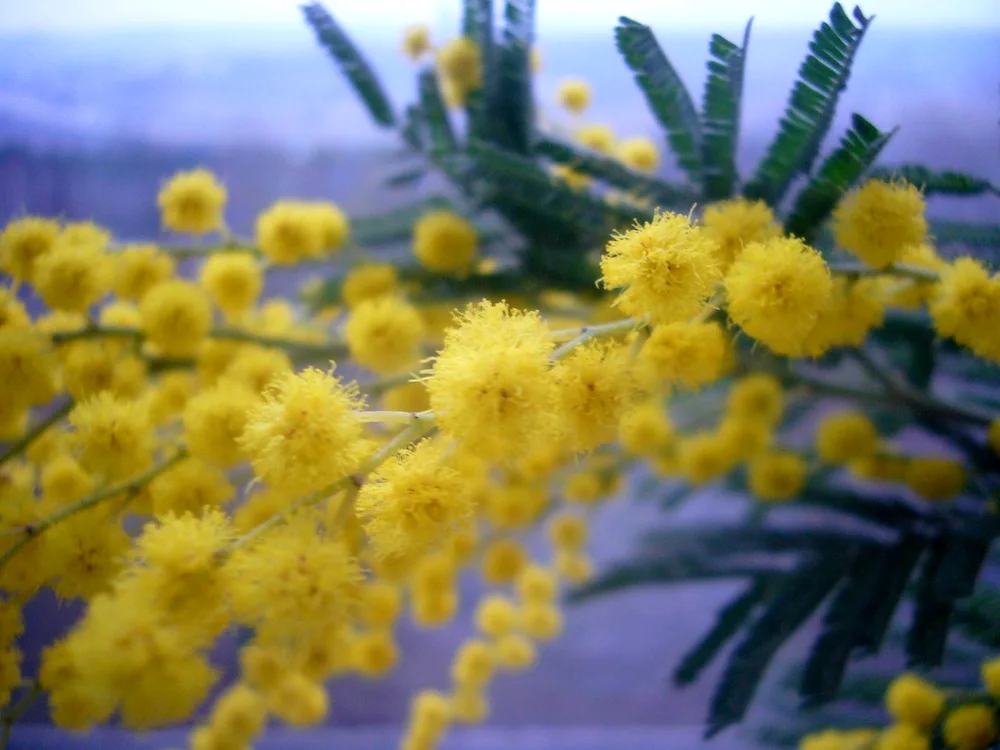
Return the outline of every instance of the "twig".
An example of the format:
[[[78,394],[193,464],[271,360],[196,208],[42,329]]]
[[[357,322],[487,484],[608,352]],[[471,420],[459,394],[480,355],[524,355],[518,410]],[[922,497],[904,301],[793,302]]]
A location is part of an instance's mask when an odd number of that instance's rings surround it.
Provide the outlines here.
[[[3,714],[2,723],[2,730],[0,730],[0,750],[5,750],[8,745],[14,724],[26,713],[42,693],[42,687],[40,681],[35,678],[24,695]]]
[[[65,417],[73,407],[73,401],[69,400],[60,406],[44,419],[34,425],[20,438],[10,445],[0,458],[0,466],[26,450],[51,427]]]
[[[553,332],[553,337],[562,337],[574,330],[578,331],[577,335],[569,341],[561,345],[552,353],[551,358],[556,361],[567,355],[574,349],[592,339],[625,333],[645,323],[643,318],[634,317],[608,323],[591,326],[584,326],[577,329],[570,329]]]
[[[849,262],[830,264],[830,271],[835,274],[850,276],[902,276],[918,281],[933,282],[938,281],[940,277],[935,271],[908,264],[894,264],[882,269],[876,269],[861,263]]]

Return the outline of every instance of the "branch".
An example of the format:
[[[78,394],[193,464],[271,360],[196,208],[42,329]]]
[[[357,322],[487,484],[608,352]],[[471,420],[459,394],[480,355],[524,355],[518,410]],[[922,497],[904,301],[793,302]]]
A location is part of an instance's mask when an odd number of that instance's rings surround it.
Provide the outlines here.
[[[74,405],[74,401],[70,400],[60,406],[44,419],[34,425],[23,436],[12,443],[0,458],[0,466],[25,451],[51,427],[58,423],[61,419],[67,415]]]

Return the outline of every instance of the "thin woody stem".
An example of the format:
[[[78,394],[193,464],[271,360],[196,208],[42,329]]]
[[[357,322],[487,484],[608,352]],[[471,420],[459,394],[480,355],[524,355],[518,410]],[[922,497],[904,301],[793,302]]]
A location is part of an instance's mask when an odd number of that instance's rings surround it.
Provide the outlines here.
[[[909,278],[917,281],[934,282],[940,279],[939,274],[935,271],[908,264],[894,264],[882,269],[877,269],[860,263],[848,262],[829,264],[830,271],[835,274],[850,276],[897,276]]]
[[[644,324],[646,320],[638,317],[634,317],[608,323],[553,332],[553,337],[562,337],[568,333],[577,332],[574,338],[558,347],[550,356],[554,361],[564,357],[577,347],[593,339],[626,333]]]
[[[49,429],[63,419],[73,407],[73,401],[69,400],[57,408],[48,416],[31,427],[25,434],[10,445],[0,458],[0,466],[24,452]]]

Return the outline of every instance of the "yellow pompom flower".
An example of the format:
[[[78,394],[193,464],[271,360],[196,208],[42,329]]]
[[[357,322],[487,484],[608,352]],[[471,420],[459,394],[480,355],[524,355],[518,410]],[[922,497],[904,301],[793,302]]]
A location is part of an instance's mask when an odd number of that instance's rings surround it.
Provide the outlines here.
[[[386,390],[382,397],[382,407],[387,410],[417,413],[430,410],[430,402],[426,387],[423,382],[409,382]]]
[[[46,541],[47,551],[54,569],[58,572],[57,578],[49,584],[60,599],[91,599],[98,594],[109,590],[114,579],[121,571],[131,540],[117,519],[110,519],[98,510],[90,510],[76,515],[52,529]]]
[[[260,264],[254,256],[248,253],[227,253],[214,254],[203,265],[199,274],[199,283],[218,307],[230,317],[239,317],[256,303],[263,286],[263,276]]]
[[[568,449],[575,452],[591,450],[614,440],[621,417],[635,401],[636,389],[631,373],[631,364],[628,346],[605,342],[591,342],[578,347],[554,367],[554,375],[557,382],[560,412],[565,423],[565,439]]]
[[[224,225],[223,212],[228,197],[225,187],[211,171],[200,168],[194,170],[178,172],[163,186],[158,195],[157,203],[160,209],[163,226],[172,231],[200,235],[221,229]]]
[[[659,397],[655,396],[640,401],[624,414],[619,424],[619,436],[626,450],[635,455],[650,455],[660,451],[674,440],[674,431],[668,416]]]
[[[959,495],[963,490],[967,481],[965,469],[961,463],[944,457],[925,457],[912,459],[907,462],[904,481],[915,493],[928,500],[946,500]]]
[[[290,672],[279,679],[275,685],[265,693],[268,708],[276,717],[293,726],[310,726],[318,724],[326,717],[329,710],[329,697],[323,685],[298,672]]]
[[[983,357],[1000,362],[1000,346],[996,333],[1000,320],[1000,277],[990,275],[981,262],[972,258],[958,258],[942,275],[929,307],[934,325],[939,334],[949,337]]]
[[[994,706],[981,703],[969,703],[951,710],[946,717],[943,726],[942,733],[947,746],[956,750],[985,750],[993,746],[999,735]]]
[[[896,184],[871,179],[864,185],[849,192],[840,202],[833,214],[833,226],[834,238],[838,244],[874,268],[884,268],[896,261],[908,246],[917,245],[925,240],[927,229],[923,196],[915,186],[905,183]]]
[[[447,42],[437,50],[435,63],[439,74],[442,78],[463,93],[478,89],[482,84],[483,64],[481,51],[476,43],[468,37],[458,37]]]
[[[721,277],[712,241],[684,215],[660,212],[651,222],[638,225],[624,234],[614,234],[601,259],[602,282],[605,288],[622,290],[614,304],[628,315],[650,315],[656,323],[667,323],[685,320],[699,312]]]
[[[56,221],[39,217],[26,216],[9,222],[0,233],[0,269],[19,281],[29,282],[33,280],[36,261],[50,250],[59,232],[59,226]]]
[[[63,353],[63,375],[64,385],[71,395],[78,400],[105,390],[109,390],[120,397],[135,398],[145,389],[146,366],[144,361],[132,355],[123,356],[117,341],[79,341],[71,344]]]
[[[272,264],[279,265],[292,265],[306,259],[321,256],[324,246],[324,234],[323,227],[316,219],[316,215],[309,204],[299,201],[282,200],[276,202],[258,216],[256,222],[256,242],[261,251]]]
[[[25,327],[5,327],[0,330],[0,383],[6,384],[0,391],[0,402],[17,406],[29,406],[43,404],[52,399],[56,392],[55,375],[57,371],[57,358],[46,336]]]
[[[575,113],[580,113],[587,109],[592,97],[591,87],[584,79],[572,78],[560,82],[556,96],[560,105],[569,111]]]
[[[405,29],[402,42],[402,50],[405,55],[415,61],[419,60],[423,55],[431,49],[430,31],[427,26],[420,24],[411,26]]]
[[[452,694],[450,702],[452,719],[457,723],[469,725],[479,724],[485,721],[489,714],[490,705],[488,700],[479,687],[470,687],[462,686]]]
[[[528,528],[536,521],[545,509],[548,499],[544,485],[523,483],[519,482],[508,486],[486,488],[482,500],[482,514],[497,529],[511,530]]]
[[[517,578],[516,585],[517,594],[522,601],[551,602],[556,598],[558,590],[558,581],[552,571],[536,564],[529,564],[523,568]]]
[[[493,303],[485,300],[477,305],[470,305],[458,318],[459,325],[446,333],[445,342],[425,380],[438,425],[444,434],[475,446],[478,454],[488,460],[511,460],[543,443],[556,432],[558,425],[554,409],[558,395],[557,385],[551,371],[549,358],[554,348],[546,326],[537,313],[513,310],[505,302]]]
[[[219,696],[213,707],[210,719],[210,728],[231,742],[248,743],[262,732],[267,720],[267,710],[265,701],[261,694],[246,684],[236,683]]]
[[[181,515],[186,512],[196,514],[206,509],[223,505],[233,498],[235,491],[223,472],[199,459],[187,458],[156,477],[147,487],[154,514],[159,517],[169,513]]]
[[[467,639],[458,649],[452,662],[451,675],[454,682],[459,685],[466,686],[481,686],[489,682],[495,672],[496,662],[491,643],[478,639]]]
[[[257,394],[237,383],[221,381],[214,386],[202,390],[188,400],[183,412],[184,440],[192,456],[228,468],[241,461],[246,457],[239,442],[247,423],[248,412],[257,403]]]
[[[318,228],[321,236],[321,247],[323,251],[334,252],[341,249],[347,241],[350,235],[350,225],[347,215],[335,204],[328,202],[313,202],[305,204],[311,215],[312,220]]]
[[[592,578],[594,573],[594,564],[588,555],[582,551],[572,550],[559,550],[556,555],[555,562],[555,567],[561,577],[577,585],[583,584]]]
[[[395,667],[399,659],[399,651],[389,631],[370,631],[359,636],[352,641],[350,655],[352,663],[359,674],[372,678],[383,676]]]
[[[563,629],[563,616],[559,608],[552,604],[537,602],[528,602],[522,607],[520,620],[522,628],[525,634],[536,641],[549,641],[560,635]]]
[[[361,590],[360,609],[360,616],[365,623],[374,627],[384,627],[392,624],[398,618],[402,605],[402,595],[399,587],[387,581],[375,580],[370,582]]]
[[[687,481],[696,485],[704,484],[721,476],[730,470],[739,457],[731,443],[718,433],[700,432],[683,437],[678,444],[679,469]]]
[[[843,278],[835,278],[830,304],[818,317],[802,348],[803,353],[812,356],[820,356],[833,347],[858,347],[863,344],[868,333],[882,324],[885,313],[885,304],[878,292],[877,279],[864,279],[851,283]]]
[[[272,381],[292,369],[292,362],[286,353],[279,349],[267,347],[249,346],[242,347],[221,373],[221,377],[228,381],[238,383],[245,386],[255,393],[262,393]]]
[[[575,134],[575,140],[581,145],[601,154],[611,154],[615,147],[616,139],[614,132],[610,126],[605,124],[589,124],[580,127]]]
[[[616,150],[619,160],[631,169],[639,172],[648,173],[655,172],[660,165],[660,152],[656,145],[648,138],[640,136],[635,136],[621,141]]]
[[[558,550],[579,550],[586,544],[588,533],[587,521],[582,516],[566,512],[553,516],[549,521],[547,527],[547,536],[553,547]]]
[[[994,697],[1000,697],[1000,657],[983,662],[981,666],[981,676],[984,687],[989,694]]]
[[[519,672],[527,669],[534,665],[537,658],[537,651],[532,641],[522,635],[515,633],[509,633],[495,640],[494,650],[498,667],[506,671]]]
[[[148,244],[135,244],[127,246],[114,256],[113,269],[113,288],[116,295],[125,300],[140,301],[145,294],[155,286],[170,279],[175,274],[175,264],[173,258],[158,249],[156,245]]]
[[[412,560],[430,550],[440,548],[450,536],[470,523],[475,511],[474,500],[461,473],[448,463],[446,456],[447,444],[437,440],[423,440],[414,447],[396,454],[380,467],[362,488],[357,500],[357,512],[367,533],[370,546],[377,557]]]
[[[170,513],[144,526],[141,535],[136,539],[135,556],[146,565],[172,577],[181,578],[197,573],[209,571],[217,562],[217,555],[232,539],[232,532],[225,514],[217,509],[208,509],[203,513],[193,514],[189,512],[178,514]]]
[[[194,283],[182,280],[170,280],[157,285],[148,291],[140,303],[139,310],[142,330],[149,342],[165,355],[181,357],[194,354],[202,340],[207,336],[211,327],[212,319],[211,305],[205,293]]]
[[[722,329],[716,323],[692,323],[676,322],[655,327],[639,352],[636,364],[640,380],[652,390],[667,385],[680,385],[688,389],[695,389],[716,381],[723,373],[727,363],[727,345]]]
[[[705,232],[716,244],[720,264],[724,272],[731,266],[746,245],[755,242],[765,243],[782,235],[782,230],[770,208],[762,201],[752,201],[741,198],[711,204],[706,208],[702,220]]]
[[[816,449],[822,461],[834,464],[845,464],[851,461],[866,458],[874,454],[878,447],[879,437],[875,426],[864,413],[856,411],[839,411],[824,417],[818,428],[816,436]]]
[[[38,482],[42,497],[47,501],[60,505],[82,497],[90,491],[93,485],[92,478],[69,453],[59,452],[43,464]]]
[[[758,500],[769,502],[775,502],[788,500],[798,495],[804,486],[808,467],[802,457],[792,452],[779,451],[767,453],[749,462],[748,483],[751,491]]]
[[[267,387],[261,402],[248,412],[246,427],[238,442],[252,463],[256,476],[270,486],[296,495],[319,489],[355,471],[367,450],[358,411],[364,403],[355,384],[345,385],[337,378],[316,368],[308,368],[300,374],[285,373]]]
[[[477,606],[474,615],[474,619],[477,629],[485,635],[491,638],[499,638],[511,632],[517,623],[517,611],[513,603],[506,597],[497,594],[493,594],[484,597]]]
[[[594,472],[585,471],[572,474],[566,481],[563,488],[564,499],[568,502],[584,505],[591,505],[597,502],[602,496],[603,488],[601,477]]]
[[[527,564],[528,558],[526,551],[516,540],[501,538],[489,544],[483,551],[481,567],[483,578],[490,585],[503,585],[508,584],[516,580]]]
[[[24,306],[14,293],[10,289],[0,286],[0,329],[13,326],[27,326],[30,322],[30,318]]]
[[[748,334],[779,354],[794,356],[799,354],[818,317],[829,306],[833,291],[832,276],[821,255],[796,238],[780,238],[764,243],[755,242],[748,245],[731,267],[725,279],[729,317]]]
[[[353,309],[363,301],[394,293],[398,290],[398,273],[394,265],[388,264],[373,263],[356,266],[345,277],[341,291],[341,296],[347,307]]]
[[[731,415],[726,415],[719,424],[716,432],[718,438],[734,461],[747,461],[756,457],[766,450],[771,445],[774,435],[773,426],[761,420]]]
[[[888,727],[879,733],[875,741],[874,750],[931,750],[931,739],[911,724],[902,723]]]
[[[413,228],[413,251],[420,264],[431,271],[443,274],[460,274],[469,270],[475,258],[477,247],[477,235],[474,227],[462,217],[446,210],[438,210],[423,214]]]
[[[758,421],[770,426],[774,425],[780,420],[783,409],[783,390],[780,382],[773,376],[762,373],[754,373],[746,376],[735,382],[728,392],[726,403],[727,414],[734,417]]]
[[[50,308],[74,312],[84,312],[109,292],[113,281],[110,259],[102,246],[94,242],[74,243],[59,237],[48,251],[36,260],[34,270],[34,285],[40,296]]]
[[[386,375],[408,370],[416,363],[419,357],[419,347],[424,331],[423,321],[418,311],[405,300],[394,295],[385,295],[373,299],[365,300],[352,309],[344,328],[345,338],[352,357],[360,364],[379,374]]]
[[[122,400],[105,391],[76,405],[69,414],[69,421],[75,430],[74,440],[79,449],[79,462],[86,470],[113,480],[121,479],[138,473],[151,463],[153,446],[152,424],[146,409],[139,402]]]
[[[945,708],[945,694],[932,684],[912,673],[904,673],[893,680],[886,692],[885,698],[886,708],[895,720],[928,731],[934,727]]]

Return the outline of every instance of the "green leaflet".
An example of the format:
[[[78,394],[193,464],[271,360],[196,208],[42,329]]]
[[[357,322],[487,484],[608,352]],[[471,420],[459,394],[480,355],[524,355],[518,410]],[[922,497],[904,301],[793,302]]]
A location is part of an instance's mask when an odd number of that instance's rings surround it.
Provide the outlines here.
[[[496,99],[496,52],[493,36],[493,0],[463,0],[462,34],[475,42],[482,56],[483,70],[483,84],[481,88],[468,94],[465,105],[470,135],[479,138],[491,139],[492,131],[490,112],[491,103]]]
[[[873,654],[880,650],[900,601],[906,591],[907,585],[927,543],[915,534],[904,533],[897,544],[885,553],[879,565],[870,571],[870,575],[877,580],[881,595],[868,613],[866,620],[859,624],[854,633],[854,645],[866,653]]]
[[[814,238],[842,196],[858,182],[894,134],[895,130],[884,134],[860,115],[853,114],[852,125],[844,136],[839,147],[827,157],[817,174],[798,195],[791,213],[785,222],[786,233],[804,238],[808,242]]]
[[[692,182],[701,183],[701,150],[702,136],[700,120],[691,96],[655,38],[650,28],[626,17],[621,17],[615,31],[616,44],[644,95],[651,111],[668,133],[668,141],[680,165]]]
[[[870,22],[857,7],[854,12],[856,27],[838,2],[831,10],[828,23],[823,23],[813,36],[809,52],[799,70],[799,78],[793,87],[785,113],[776,136],[756,170],[754,176],[744,187],[744,194],[747,198],[763,200],[773,207],[779,204],[796,176],[810,172],[825,136],[832,124],[840,94],[846,86],[853,60]]]
[[[419,79],[420,109],[427,134],[429,147],[433,152],[445,153],[457,151],[457,142],[438,83],[437,78],[433,70],[422,70]]]
[[[970,196],[990,193],[1000,196],[1000,190],[987,180],[970,175],[951,171],[933,171],[921,165],[902,165],[893,167],[882,167],[872,170],[870,177],[889,181],[901,180],[916,186],[926,196],[937,194]]]
[[[507,0],[504,7],[504,21],[503,42],[499,50],[497,85],[497,99],[490,111],[491,118],[495,120],[502,135],[502,145],[524,155],[530,152],[534,126],[534,105],[530,64],[530,54],[534,41],[534,0]]]
[[[381,127],[388,128],[397,125],[391,103],[375,73],[362,54],[346,34],[320,3],[313,2],[303,5],[302,9],[306,20],[313,29],[318,40],[337,64],[365,105],[375,122]]]
[[[995,225],[956,221],[934,220],[930,222],[930,234],[939,246],[958,245],[979,251],[1000,249],[1000,225]],[[996,254],[990,257],[983,258],[995,267],[1000,256]],[[982,257],[981,253],[976,254]]]

